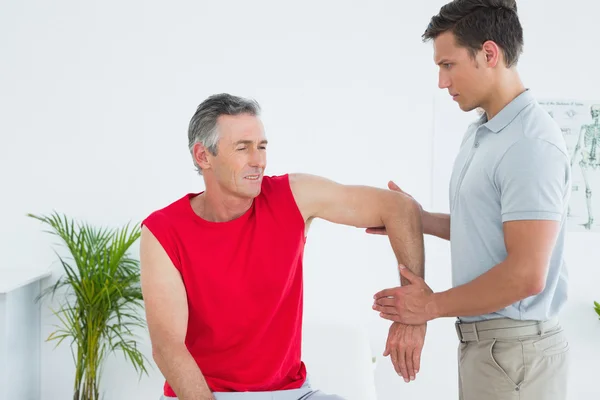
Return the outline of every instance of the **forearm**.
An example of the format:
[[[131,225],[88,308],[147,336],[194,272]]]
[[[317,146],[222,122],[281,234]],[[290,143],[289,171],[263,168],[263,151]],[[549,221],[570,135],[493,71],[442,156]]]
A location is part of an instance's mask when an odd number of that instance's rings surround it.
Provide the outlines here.
[[[203,375],[195,361],[184,344],[179,345],[157,346],[154,350],[154,358],[157,365],[166,379],[177,395],[179,400],[215,400],[214,396],[209,388]]]
[[[508,261],[504,261],[469,283],[441,292],[433,294],[432,306],[434,317],[449,317],[476,316],[495,312],[536,293],[532,280],[518,270],[526,269],[512,264]]]
[[[398,263],[404,265],[420,277],[424,277],[424,248],[423,227],[420,212],[420,207],[411,199],[406,196],[399,196],[394,194],[389,202],[393,203],[383,209],[387,210],[382,216],[382,220],[388,235],[393,250],[397,259]],[[410,283],[401,277],[402,286]]]
[[[430,235],[438,237],[446,240],[450,240],[450,215],[441,213],[432,213],[424,211],[423,210],[422,217],[424,233]]]

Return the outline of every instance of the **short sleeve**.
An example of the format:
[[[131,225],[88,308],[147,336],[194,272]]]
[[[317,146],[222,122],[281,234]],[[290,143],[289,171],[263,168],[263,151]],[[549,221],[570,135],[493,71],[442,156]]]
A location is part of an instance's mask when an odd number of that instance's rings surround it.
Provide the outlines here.
[[[539,139],[523,138],[511,146],[500,161],[495,174],[495,184],[500,192],[501,210],[503,222],[515,220],[551,220],[560,221],[566,209],[570,184],[571,172],[568,157],[561,149],[549,142]]]
[[[163,248],[173,263],[177,270],[181,271],[181,263],[179,249],[177,241],[175,240],[176,236],[173,231],[173,227],[169,224],[168,219],[162,211],[155,211],[142,221],[142,225],[149,229],[156,238]]]

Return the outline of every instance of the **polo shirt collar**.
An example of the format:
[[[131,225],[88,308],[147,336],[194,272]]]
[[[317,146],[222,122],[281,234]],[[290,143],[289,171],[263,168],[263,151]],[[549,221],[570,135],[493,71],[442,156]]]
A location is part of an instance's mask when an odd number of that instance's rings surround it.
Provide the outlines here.
[[[495,116],[491,120],[487,121],[487,117],[484,112],[479,121],[484,126],[491,131],[495,133],[499,132],[512,122],[519,114],[523,109],[536,100],[530,90],[527,89],[508,104]]]

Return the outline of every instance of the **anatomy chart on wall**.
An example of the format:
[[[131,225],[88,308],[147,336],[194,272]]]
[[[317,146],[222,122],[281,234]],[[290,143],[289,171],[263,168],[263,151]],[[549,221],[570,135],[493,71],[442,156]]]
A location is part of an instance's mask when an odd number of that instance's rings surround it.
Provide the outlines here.
[[[572,172],[572,190],[569,208],[568,225],[570,231],[600,232],[600,101],[584,101],[549,99],[542,99],[538,101],[560,126],[565,139],[571,160]]]

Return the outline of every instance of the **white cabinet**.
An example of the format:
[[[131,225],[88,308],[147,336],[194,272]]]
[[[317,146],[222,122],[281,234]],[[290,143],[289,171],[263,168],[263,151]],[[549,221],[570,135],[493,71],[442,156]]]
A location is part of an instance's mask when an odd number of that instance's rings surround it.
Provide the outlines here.
[[[41,361],[40,357],[41,337],[41,326],[40,303],[35,301],[40,292],[41,284],[41,279],[48,277],[50,272],[46,271],[22,269],[0,268],[0,389],[0,400],[37,400],[41,399],[40,386],[40,379]]]

